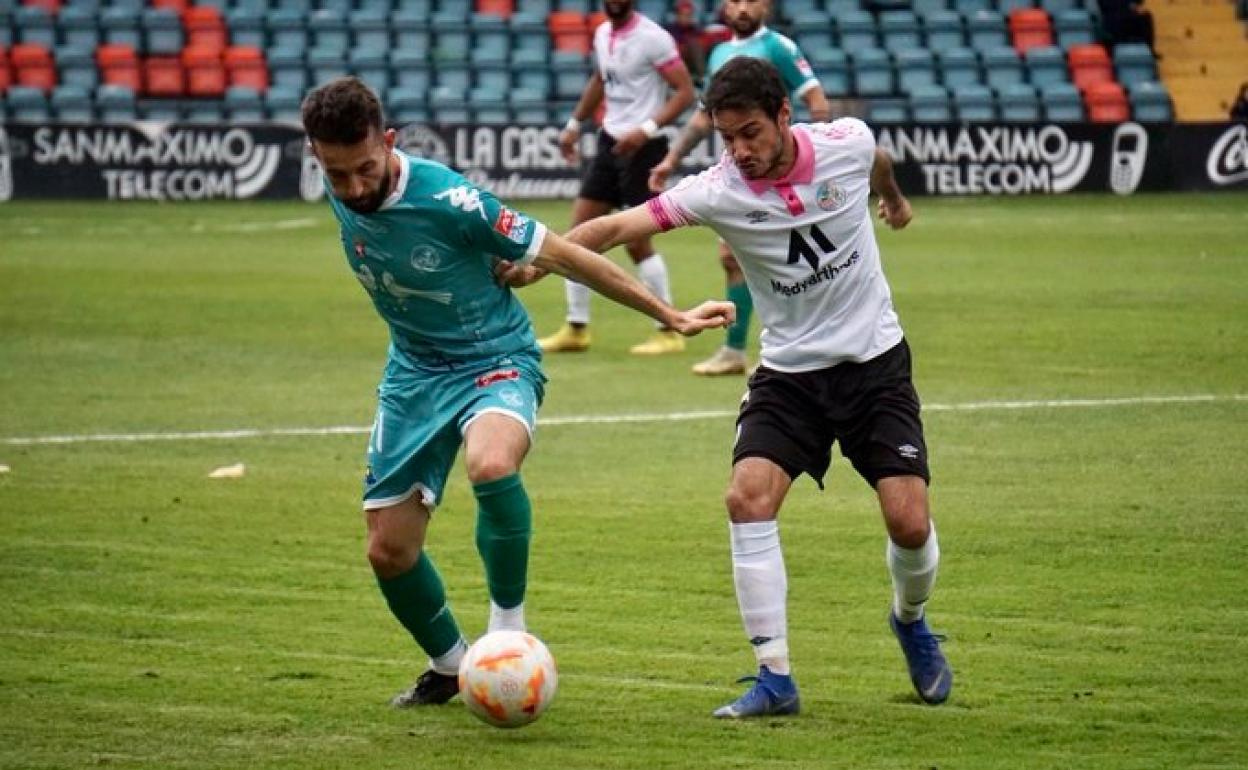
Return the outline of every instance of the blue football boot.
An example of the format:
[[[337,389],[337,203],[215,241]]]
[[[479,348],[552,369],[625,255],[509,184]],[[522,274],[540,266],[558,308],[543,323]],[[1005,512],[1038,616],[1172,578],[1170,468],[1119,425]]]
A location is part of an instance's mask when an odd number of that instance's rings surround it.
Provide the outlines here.
[[[890,625],[899,642],[906,659],[912,684],[921,699],[926,703],[935,705],[945,702],[949,697],[952,687],[953,673],[940,648],[940,643],[946,637],[931,633],[923,617],[912,623],[901,623],[890,610],[889,617]]]
[[[715,710],[712,715],[717,718],[736,719],[764,716],[798,715],[800,708],[799,694],[795,683],[791,676],[773,673],[763,664],[757,676],[742,677],[738,682],[754,682],[753,686],[736,700]]]

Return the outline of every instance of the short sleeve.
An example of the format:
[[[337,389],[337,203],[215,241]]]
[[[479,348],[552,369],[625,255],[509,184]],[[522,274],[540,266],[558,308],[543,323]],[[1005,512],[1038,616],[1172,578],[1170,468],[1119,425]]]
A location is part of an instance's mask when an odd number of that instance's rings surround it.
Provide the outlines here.
[[[665,232],[678,227],[709,224],[713,221],[713,200],[710,193],[712,177],[717,177],[721,172],[718,165],[710,168],[695,176],[686,176],[673,188],[651,199],[645,204],[651,216],[660,230]]]
[[[653,35],[648,36],[648,58],[654,68],[661,72],[665,71],[677,65],[683,65],[683,60],[680,55],[677,45],[671,34],[661,28],[656,27]]]
[[[461,184],[435,196],[453,209],[460,229],[470,245],[484,253],[494,255],[511,262],[526,264],[538,256],[547,229],[538,221],[505,205],[487,190],[476,187],[464,180]]]
[[[776,66],[789,93],[798,98],[812,88],[820,85],[805,57],[796,43],[784,37],[776,36],[771,41],[772,63]]]
[[[874,163],[875,137],[867,124],[858,118],[844,117],[822,125],[821,130],[824,134],[840,144],[846,156],[859,164],[864,172],[869,174]]]

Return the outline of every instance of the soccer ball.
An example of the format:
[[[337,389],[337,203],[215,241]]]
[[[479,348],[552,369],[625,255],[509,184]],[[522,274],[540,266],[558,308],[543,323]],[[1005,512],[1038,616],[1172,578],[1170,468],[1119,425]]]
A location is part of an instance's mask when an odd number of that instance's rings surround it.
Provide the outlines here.
[[[557,673],[554,659],[545,645],[533,635],[520,631],[497,631],[483,636],[472,645],[461,662],[458,679],[461,696],[470,711],[485,722],[498,727],[513,728],[525,725],[537,719],[553,699],[557,685]]]

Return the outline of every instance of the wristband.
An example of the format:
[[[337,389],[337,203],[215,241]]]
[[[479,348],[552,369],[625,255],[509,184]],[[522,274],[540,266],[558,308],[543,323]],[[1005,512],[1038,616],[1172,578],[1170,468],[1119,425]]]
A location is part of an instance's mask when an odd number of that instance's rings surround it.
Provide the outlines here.
[[[564,128],[565,131],[575,131],[579,132],[580,128],[580,121],[573,116],[568,118],[568,120]]]
[[[639,129],[649,138],[653,138],[657,133],[659,128],[657,123],[653,118],[648,118],[640,124]]]

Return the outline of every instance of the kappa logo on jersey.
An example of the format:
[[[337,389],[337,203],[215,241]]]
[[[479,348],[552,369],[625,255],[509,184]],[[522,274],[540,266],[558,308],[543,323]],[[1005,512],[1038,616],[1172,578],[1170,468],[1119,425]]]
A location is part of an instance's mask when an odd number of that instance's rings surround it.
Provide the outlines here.
[[[480,376],[476,378],[476,388],[484,388],[499,382],[514,381],[519,379],[520,375],[517,369],[501,369]]]
[[[480,190],[463,185],[445,190],[433,196],[435,199],[448,201],[451,206],[458,208],[469,214],[478,213],[484,221],[489,221],[484,205],[480,199]]]

